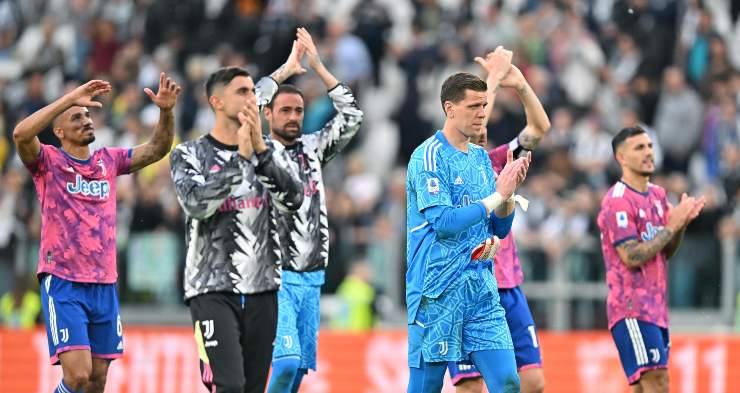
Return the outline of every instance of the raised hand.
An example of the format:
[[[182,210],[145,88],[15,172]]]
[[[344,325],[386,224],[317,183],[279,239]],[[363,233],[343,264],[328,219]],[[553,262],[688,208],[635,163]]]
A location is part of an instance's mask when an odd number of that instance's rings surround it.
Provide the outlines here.
[[[294,40],[292,46],[291,52],[285,64],[286,70],[290,75],[299,75],[304,73],[308,70],[302,67],[301,62],[303,56],[305,52],[304,48],[298,44],[297,40]]]
[[[240,127],[237,131],[237,138],[239,153],[242,157],[249,159],[251,158],[254,152],[251,136],[252,135],[251,128],[253,128],[255,124],[255,113],[245,106],[237,115],[240,123]]]
[[[507,162],[502,170],[496,180],[496,190],[503,198],[505,200],[512,196],[518,186],[522,184],[526,176],[531,160],[531,151],[526,156],[513,160],[513,151],[507,151]]]
[[[110,84],[108,81],[100,80],[92,80],[78,87],[69,93],[69,95],[73,100],[73,105],[78,106],[100,108],[102,107],[102,103],[93,100],[94,97],[110,92],[112,89]]]
[[[702,196],[703,197],[697,198],[696,198],[694,206],[694,208],[689,212],[687,224],[695,219],[703,209],[706,203],[706,198]]]
[[[524,86],[526,82],[526,80],[521,71],[516,66],[512,64],[510,70],[506,76],[500,81],[499,86],[506,88],[513,88],[517,90],[521,90]]]
[[[163,72],[160,75],[158,92],[155,94],[150,88],[145,88],[144,91],[154,104],[158,106],[162,110],[169,110],[173,108],[176,103],[181,88]]]
[[[259,154],[267,150],[268,148],[265,142],[264,137],[262,131],[261,119],[258,108],[256,103],[251,103],[247,108],[251,115],[250,118],[251,123],[250,126],[251,140],[254,152]]]
[[[683,193],[678,204],[675,207],[669,204],[668,218],[666,226],[675,232],[684,228],[688,224],[690,215],[696,207],[696,199],[692,197],[687,196],[687,194]]]
[[[502,47],[503,46],[498,46],[493,52],[489,52],[484,58],[476,57],[473,59],[486,70],[488,74],[487,78],[488,82],[499,83],[509,72],[512,66],[511,62],[513,54],[513,52]]]
[[[305,54],[307,58],[309,66],[314,70],[318,68],[322,64],[317,49],[309,32],[305,28],[301,27],[297,29],[297,41],[300,46],[305,49]]]

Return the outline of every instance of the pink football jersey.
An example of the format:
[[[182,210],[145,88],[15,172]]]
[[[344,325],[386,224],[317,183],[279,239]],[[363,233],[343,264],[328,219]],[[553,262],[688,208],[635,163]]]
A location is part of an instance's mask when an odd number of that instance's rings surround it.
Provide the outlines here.
[[[42,143],[39,157],[27,166],[33,178],[41,208],[41,238],[37,274],[49,273],[69,281],[95,283],[115,283],[117,278],[116,255],[116,176],[129,173],[131,165],[131,149],[115,148],[103,148],[96,151],[86,160],[75,159],[62,150]]]
[[[603,198],[597,224],[601,231],[601,246],[606,269],[606,278],[608,287],[607,310],[609,329],[624,318],[633,318],[652,323],[664,328],[668,328],[667,291],[667,273],[666,256],[662,251],[639,268],[631,270],[620,258],[615,247],[631,239],[642,242],[651,240],[666,225],[668,208],[665,189],[650,183],[647,193],[643,193],[631,188],[622,182],[616,182]]]
[[[501,245],[499,250],[494,258],[495,274],[499,289],[505,289],[514,288],[520,285],[523,281],[523,274],[518,256],[514,239],[514,233],[510,232],[508,236],[501,240]],[[507,150],[514,150],[518,147],[516,138],[508,144],[501,145],[490,151],[489,155],[493,168],[494,172],[497,176],[506,164],[507,154]]]

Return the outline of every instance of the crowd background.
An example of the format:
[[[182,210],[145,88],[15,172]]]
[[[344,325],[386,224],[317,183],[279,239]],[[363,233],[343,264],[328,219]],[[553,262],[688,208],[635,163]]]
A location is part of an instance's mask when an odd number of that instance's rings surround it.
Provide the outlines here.
[[[688,229],[682,248],[670,263],[670,304],[674,310],[685,310],[699,319],[740,299],[738,258],[740,229],[740,2],[728,0],[313,0],[0,0],[0,294],[0,321],[18,328],[38,314],[35,277],[40,221],[38,203],[32,181],[13,150],[12,131],[17,122],[80,83],[94,78],[110,80],[114,92],[102,97],[104,109],[92,111],[96,129],[95,146],[133,146],[148,139],[159,113],[144,95],[144,87],[155,88],[160,70],[172,75],[183,88],[176,110],[176,142],[195,138],[209,131],[214,121],[202,85],[209,73],[221,66],[242,65],[255,76],[268,75],[286,59],[298,25],[310,30],[329,69],[355,90],[366,116],[361,132],[346,151],[329,165],[325,173],[331,232],[330,264],[323,292],[327,326],[363,330],[373,326],[404,325],[405,223],[405,167],[412,150],[444,122],[438,96],[442,80],[455,71],[483,72],[472,60],[501,45],[514,51],[514,62],[524,73],[550,116],[552,128],[535,153],[533,165],[521,193],[531,201],[529,213],[518,212],[514,225],[533,311],[541,329],[590,329],[606,327],[604,271],[595,219],[603,193],[619,176],[610,148],[611,137],[622,127],[640,124],[650,132],[657,151],[658,172],[653,181],[666,188],[673,203],[682,192],[707,196],[706,210]],[[119,287],[124,310],[148,310],[133,319],[160,324],[167,309],[189,320],[181,305],[185,223],[169,178],[169,163],[165,160],[134,175],[118,178],[118,236]],[[524,126],[525,116],[515,93],[500,91],[487,129],[491,146],[511,141]],[[305,132],[314,132],[332,116],[332,106],[318,77],[310,72],[293,80],[306,94]],[[49,129],[39,135],[43,143],[59,145]],[[727,318],[708,325],[731,326]]]

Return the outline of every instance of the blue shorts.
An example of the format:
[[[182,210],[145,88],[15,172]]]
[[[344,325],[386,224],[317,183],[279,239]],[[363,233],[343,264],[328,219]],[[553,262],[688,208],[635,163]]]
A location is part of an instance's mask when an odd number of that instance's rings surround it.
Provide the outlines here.
[[[316,358],[318,333],[320,318],[319,306],[320,296],[320,286],[308,285],[298,285],[283,282],[278,294],[278,319],[275,343],[273,351],[273,360],[284,357],[296,357],[301,359],[299,368],[316,370]]]
[[[120,318],[116,284],[81,283],[69,281],[46,273],[41,279],[40,286],[42,308],[46,324],[48,346],[52,364],[59,364],[59,354],[70,350],[90,350],[93,358],[116,359],[123,355],[123,332]]]
[[[513,345],[502,307],[501,307],[494,277],[489,269],[466,269],[438,298],[422,297],[415,323],[409,326],[409,367],[419,368],[422,360],[426,362],[446,362],[466,359],[471,352],[496,349],[513,349]]]
[[[537,337],[534,321],[525,296],[519,287],[508,289],[499,289],[500,302],[505,311],[507,323],[512,337],[518,372],[531,368],[538,368],[542,366],[541,354]],[[469,360],[458,362],[450,362],[448,367],[452,383],[456,384],[466,378],[480,377],[480,373]]]
[[[625,373],[630,384],[637,384],[643,372],[655,369],[667,369],[670,343],[669,333],[668,329],[660,327],[654,324],[632,318],[626,318],[616,323],[611,330]]]

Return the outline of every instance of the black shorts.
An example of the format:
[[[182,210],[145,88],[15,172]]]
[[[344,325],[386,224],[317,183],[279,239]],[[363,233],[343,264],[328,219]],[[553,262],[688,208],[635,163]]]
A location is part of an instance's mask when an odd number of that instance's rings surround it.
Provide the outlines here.
[[[194,325],[196,342],[198,347],[202,380],[208,390],[220,393],[264,393],[272,356],[273,342],[275,338],[278,310],[276,290],[252,295],[242,295],[222,292],[199,295],[189,300],[189,306]]]

